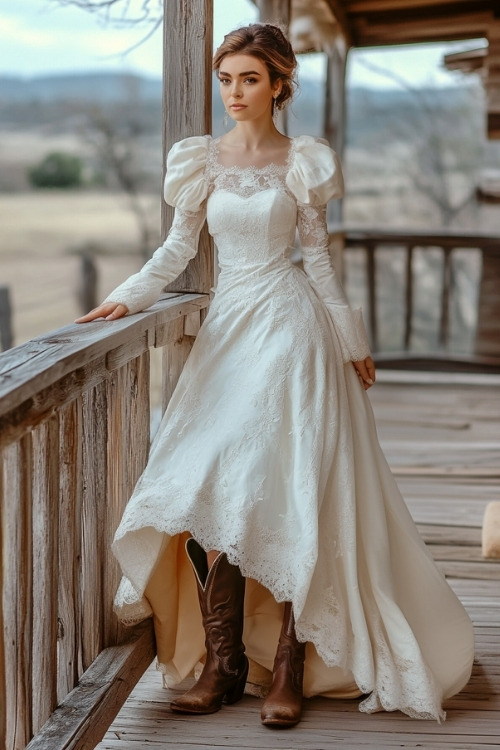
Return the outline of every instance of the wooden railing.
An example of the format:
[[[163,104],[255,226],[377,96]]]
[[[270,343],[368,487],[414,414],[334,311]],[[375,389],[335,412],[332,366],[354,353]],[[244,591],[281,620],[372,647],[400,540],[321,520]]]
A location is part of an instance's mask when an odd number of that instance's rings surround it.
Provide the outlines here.
[[[403,362],[412,352],[412,339],[415,329],[415,290],[419,281],[415,265],[416,250],[428,251],[438,249],[442,255],[442,262],[435,271],[440,276],[434,285],[440,290],[434,303],[438,311],[437,349],[433,352],[427,352],[427,362],[433,359],[462,361],[464,365],[476,366],[480,368],[498,367],[500,356],[500,295],[498,291],[500,282],[500,236],[450,232],[410,232],[402,230],[382,230],[367,228],[359,229],[340,227],[331,227],[332,239],[340,236],[343,240],[346,262],[351,251],[362,248],[365,255],[365,264],[363,286],[366,290],[367,300],[365,310],[373,351],[379,354],[379,361],[386,360],[394,365],[399,358]],[[477,325],[470,353],[455,353],[450,343],[450,311],[454,295],[459,293],[453,284],[454,264],[457,251],[462,249],[480,254],[477,296]],[[378,271],[378,257],[380,250],[404,250],[404,269],[401,275],[400,286],[404,289],[402,346],[399,353],[389,354],[380,336],[380,301],[384,295],[393,297],[396,291],[389,278]]]
[[[170,294],[144,313],[109,323],[102,321],[79,326],[72,325],[33,340],[0,356],[0,541],[3,564],[0,570],[0,748],[20,750],[32,739],[29,748],[94,748],[133,686],[153,658],[154,647],[151,623],[133,630],[120,627],[111,607],[120,574],[109,548],[112,536],[134,485],[147,460],[150,437],[150,347],[164,347],[164,402],[168,401],[209,301],[207,294]]]

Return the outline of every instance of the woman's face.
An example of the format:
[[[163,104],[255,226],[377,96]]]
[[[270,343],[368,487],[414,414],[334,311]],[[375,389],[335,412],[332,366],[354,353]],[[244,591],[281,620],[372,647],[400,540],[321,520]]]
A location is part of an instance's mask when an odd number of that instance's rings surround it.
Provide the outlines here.
[[[270,81],[269,73],[265,63],[255,56],[243,54],[226,55],[222,60],[218,73],[221,96],[227,112],[237,122],[249,121],[265,117],[271,117],[273,95],[277,95],[281,88],[281,82],[277,81],[273,86]]]

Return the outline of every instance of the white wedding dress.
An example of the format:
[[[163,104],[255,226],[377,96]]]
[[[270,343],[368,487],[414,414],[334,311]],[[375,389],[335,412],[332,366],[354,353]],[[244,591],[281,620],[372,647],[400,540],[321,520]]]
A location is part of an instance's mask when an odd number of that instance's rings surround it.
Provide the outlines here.
[[[116,598],[119,615],[130,623],[154,615],[159,666],[170,686],[186,676],[203,656],[204,644],[195,583],[182,545],[189,531],[205,549],[219,549],[247,575],[245,642],[251,664],[249,690],[269,683],[284,600],[293,602],[298,638],[307,642],[304,691],[306,695],[363,696],[361,711],[400,710],[414,717],[443,719],[442,700],[458,692],[469,679],[473,656],[472,624],[420,539],[379,446],[370,404],[350,361],[366,358],[369,351],[360,311],[351,311],[329,259],[324,204],[342,194],[342,176],[335,153],[325,144],[306,135],[292,140],[286,164],[260,168],[224,167],[218,161],[217,143],[208,136],[189,138],[175,145],[168,156],[165,198],[177,209],[169,238],[142,270],[111,293],[107,299],[126,304],[132,314],[152,304],[195,254],[199,232],[205,218],[217,246],[220,271],[214,297],[152,446],[149,461],[123,516],[112,547],[125,574]],[[304,272],[289,261],[297,226],[303,252]]]

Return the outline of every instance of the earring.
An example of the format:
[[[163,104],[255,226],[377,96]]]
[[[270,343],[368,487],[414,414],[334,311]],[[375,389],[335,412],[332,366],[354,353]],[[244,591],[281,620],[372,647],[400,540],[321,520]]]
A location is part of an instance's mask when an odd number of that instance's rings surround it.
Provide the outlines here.
[[[223,126],[226,131],[227,131],[229,124],[229,116],[227,111],[226,111],[223,118]]]

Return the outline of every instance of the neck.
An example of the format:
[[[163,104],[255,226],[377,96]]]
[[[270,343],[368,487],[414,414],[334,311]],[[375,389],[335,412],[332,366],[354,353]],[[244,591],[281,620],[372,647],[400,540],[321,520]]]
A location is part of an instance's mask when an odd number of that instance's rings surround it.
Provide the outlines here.
[[[232,142],[248,150],[256,150],[263,146],[282,140],[284,136],[278,131],[273,122],[272,118],[266,117],[259,120],[254,120],[246,122],[237,122],[230,134]]]

